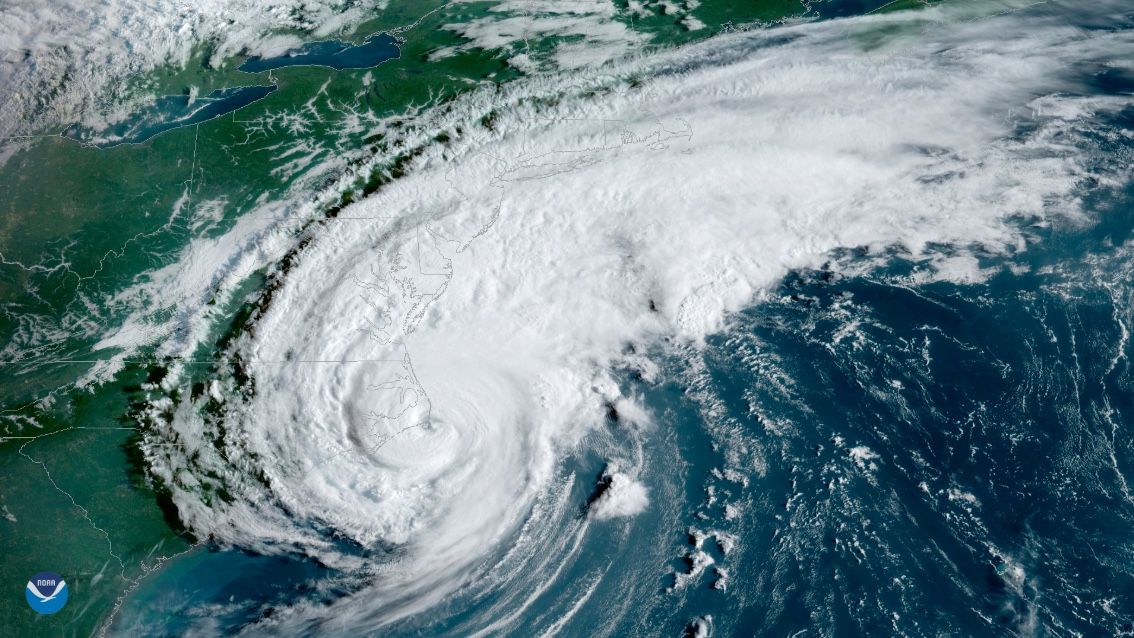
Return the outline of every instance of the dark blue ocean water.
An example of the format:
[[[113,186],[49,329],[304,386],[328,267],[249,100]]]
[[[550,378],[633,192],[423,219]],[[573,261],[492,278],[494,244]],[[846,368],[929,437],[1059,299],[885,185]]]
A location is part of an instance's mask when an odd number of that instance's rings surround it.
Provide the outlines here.
[[[718,636],[893,635],[928,636],[1134,636],[1134,439],[1134,382],[1131,357],[1134,193],[1096,194],[1096,221],[1080,229],[1032,229],[1030,249],[1011,258],[985,258],[988,279],[975,283],[914,283],[925,265],[895,252],[854,277],[837,273],[864,257],[848,250],[824,269],[793,273],[768,301],[740,314],[702,350],[670,345],[657,353],[666,363],[662,384],[648,384],[625,375],[626,391],[641,395],[658,422],[643,447],[652,507],[634,518],[592,522],[584,531],[581,552],[548,550],[559,570],[549,590],[528,601],[544,572],[534,568],[531,581],[464,591],[434,613],[386,628],[382,635],[469,635],[510,609],[523,610],[509,635],[535,635],[579,605],[561,635],[679,636],[699,620]],[[170,637],[196,628],[229,633],[297,600],[334,601],[366,584],[303,561],[200,549],[142,585],[119,616],[119,628],[161,626]],[[576,478],[563,534],[577,531],[603,465],[601,455],[582,453],[564,465]],[[591,443],[608,454],[628,428],[612,413],[607,429]],[[675,591],[673,585],[697,563],[699,549],[714,562]],[[325,625],[312,624],[310,633],[335,633]]]
[[[1050,226],[1019,218],[1029,247],[1008,257],[978,254],[984,276],[971,282],[933,281],[928,262],[894,250],[884,256],[846,249],[820,269],[790,273],[767,300],[734,316],[728,327],[700,349],[674,343],[659,344],[648,354],[663,365],[659,383],[648,383],[624,370],[624,392],[642,397],[656,424],[644,438],[612,411],[605,427],[563,463],[562,478],[573,477],[568,507],[554,523],[565,543],[550,542],[529,570],[493,575],[493,565],[510,547],[485,557],[486,575],[431,611],[371,632],[383,636],[466,636],[515,614],[495,635],[534,636],[557,626],[562,636],[682,636],[710,630],[714,636],[1134,636],[1134,345],[1134,188],[1106,188],[1083,184],[1088,222]],[[317,609],[365,591],[367,576],[339,573],[303,559],[255,556],[206,544],[144,580],[116,616],[116,633],[164,636],[280,633],[258,623]],[[634,456],[639,444],[651,506],[635,517],[588,522],[586,508],[609,456]],[[1134,116],[1129,109],[1100,124],[1096,151],[1104,164],[1128,155]],[[1105,68],[1084,73],[1083,92],[1114,95],[1134,89],[1128,72]],[[323,619],[289,626],[288,635],[358,635]],[[958,250],[938,245],[943,256]]]
[[[826,272],[798,273],[783,285],[781,299],[743,314],[729,334],[715,340],[704,356],[707,393],[727,431],[720,449],[746,463],[764,466],[751,491],[721,483],[720,489],[750,494],[752,506],[741,529],[746,551],[734,566],[751,596],[743,607],[715,614],[724,635],[789,635],[805,630],[822,635],[1122,635],[1134,619],[1132,563],[1134,504],[1127,481],[1134,469],[1129,425],[1134,411],[1127,333],[1131,321],[1129,251],[1059,237],[1013,266],[1031,269],[1016,275],[1005,266],[986,284],[902,284],[909,264],[898,262],[873,275],[843,279]],[[1113,237],[1130,234],[1129,212],[1103,223]]]

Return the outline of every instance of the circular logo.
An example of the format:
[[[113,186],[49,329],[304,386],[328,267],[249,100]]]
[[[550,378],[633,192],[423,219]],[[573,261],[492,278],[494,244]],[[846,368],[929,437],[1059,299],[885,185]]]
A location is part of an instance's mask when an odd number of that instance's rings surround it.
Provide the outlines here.
[[[61,610],[68,600],[68,590],[67,585],[60,575],[52,572],[41,572],[32,577],[27,584],[25,593],[28,604],[32,609],[41,614],[52,614]]]

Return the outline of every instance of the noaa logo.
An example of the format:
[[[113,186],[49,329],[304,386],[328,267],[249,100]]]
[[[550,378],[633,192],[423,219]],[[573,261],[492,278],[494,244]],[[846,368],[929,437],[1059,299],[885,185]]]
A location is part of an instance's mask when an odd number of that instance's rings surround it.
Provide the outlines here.
[[[52,572],[41,572],[32,577],[27,584],[25,593],[28,604],[32,609],[41,614],[52,614],[61,610],[68,600],[68,590],[67,585],[60,575]]]

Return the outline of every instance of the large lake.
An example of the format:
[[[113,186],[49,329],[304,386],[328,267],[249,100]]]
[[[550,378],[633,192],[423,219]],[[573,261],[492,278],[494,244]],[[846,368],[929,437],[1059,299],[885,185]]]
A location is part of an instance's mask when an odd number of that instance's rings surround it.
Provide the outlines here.
[[[368,37],[363,43],[355,45],[335,40],[323,41],[309,43],[279,56],[263,58],[258,57],[250,58],[240,66],[239,70],[252,73],[292,66],[324,66],[339,70],[369,68],[377,65],[389,59],[394,59],[400,57],[400,50],[395,39],[388,34],[382,33]]]

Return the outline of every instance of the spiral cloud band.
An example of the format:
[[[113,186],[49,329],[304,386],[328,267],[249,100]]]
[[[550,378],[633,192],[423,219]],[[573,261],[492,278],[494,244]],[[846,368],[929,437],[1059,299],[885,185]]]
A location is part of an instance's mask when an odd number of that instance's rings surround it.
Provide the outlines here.
[[[949,15],[932,10],[917,17],[875,17],[720,36],[693,48],[627,61],[598,73],[529,81],[496,95],[477,94],[438,110],[428,122],[443,140],[423,146],[407,174],[314,227],[293,250],[254,322],[227,355],[240,367],[199,397],[161,406],[168,418],[147,435],[147,454],[189,528],[222,542],[269,552],[296,552],[364,577],[351,606],[292,609],[269,622],[317,627],[381,626],[435,606],[475,578],[504,583],[536,570],[553,579],[557,562],[580,550],[591,526],[620,524],[659,502],[636,478],[643,468],[635,447],[663,427],[619,384],[617,370],[632,370],[649,380],[656,368],[644,354],[673,343],[694,348],[793,269],[837,264],[837,250],[852,249],[881,260],[897,251],[920,263],[919,278],[980,279],[980,256],[1026,250],[1028,228],[1080,220],[1079,184],[1112,179],[1093,154],[1079,124],[1130,105],[1122,98],[1079,97],[1071,70],[1129,58],[1134,46],[1128,33],[1070,30],[1040,17],[1002,17],[964,24],[923,22]],[[578,515],[560,462],[584,448],[607,458],[606,488],[588,514]],[[619,415],[621,444],[595,447],[613,409]],[[919,29],[917,43],[899,37],[876,47],[872,34],[883,29]]]

